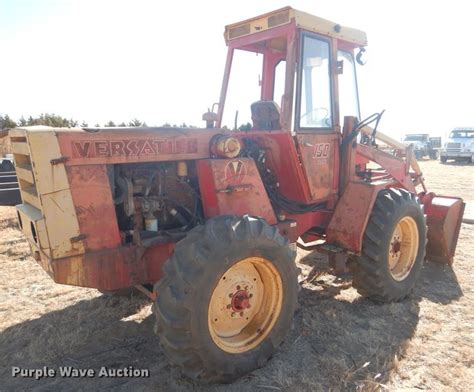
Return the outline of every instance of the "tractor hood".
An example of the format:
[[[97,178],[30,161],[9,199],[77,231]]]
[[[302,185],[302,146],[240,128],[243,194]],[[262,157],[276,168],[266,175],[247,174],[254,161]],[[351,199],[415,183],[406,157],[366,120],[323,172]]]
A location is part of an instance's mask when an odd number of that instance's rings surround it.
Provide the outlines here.
[[[210,157],[209,143],[213,136],[227,132],[221,129],[179,128],[151,127],[109,128],[63,128],[41,127],[24,127],[16,130],[28,136],[32,134],[38,135],[54,135],[57,139],[61,155],[53,158],[59,160],[66,165],[131,163],[136,162],[190,160],[201,159]]]

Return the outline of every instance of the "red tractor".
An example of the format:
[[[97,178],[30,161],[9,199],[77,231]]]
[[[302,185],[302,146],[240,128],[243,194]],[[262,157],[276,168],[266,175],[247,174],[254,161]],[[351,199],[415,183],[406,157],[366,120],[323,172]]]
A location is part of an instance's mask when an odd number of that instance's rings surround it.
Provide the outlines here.
[[[464,205],[460,198],[437,196],[427,190],[412,150],[376,130],[381,113],[360,121],[355,68],[367,43],[365,33],[289,8],[285,8],[225,27],[228,55],[217,113],[205,113],[206,129],[174,128],[113,128],[55,129],[46,127],[16,128],[10,134],[23,203],[17,206],[20,225],[29,241],[34,257],[56,282],[115,292],[134,286],[151,296],[160,343],[166,355],[192,377],[215,381],[230,380],[263,365],[285,337],[291,325],[298,297],[298,275],[293,244],[328,253],[331,260],[348,261],[353,273],[353,283],[361,295],[380,301],[399,301],[413,289],[425,258],[449,264],[453,261]],[[256,52],[264,57],[260,94],[250,106],[253,125],[249,131],[230,131],[221,127],[234,52],[240,51]],[[276,96],[277,69],[283,70],[283,96]],[[378,139],[391,146],[388,154],[377,147]]]

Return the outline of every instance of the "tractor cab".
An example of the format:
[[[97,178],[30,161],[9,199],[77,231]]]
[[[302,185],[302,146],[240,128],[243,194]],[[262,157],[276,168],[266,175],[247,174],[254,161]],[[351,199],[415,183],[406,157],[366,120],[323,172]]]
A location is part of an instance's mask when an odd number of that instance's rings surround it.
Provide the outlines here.
[[[343,116],[351,116],[360,117],[355,66],[356,61],[355,56],[359,56],[367,42],[365,33],[287,7],[282,9],[225,27],[225,35],[228,51],[226,67],[219,105],[217,127],[223,125],[223,117],[229,81],[238,80],[238,84],[245,83],[244,78],[251,77],[255,85],[258,79],[252,77],[262,73],[258,80],[259,84],[257,94],[251,106],[251,118],[252,128],[256,130],[284,130],[296,133],[319,132],[340,132]],[[247,62],[251,62],[257,69],[251,70],[249,66],[237,66],[238,70],[233,68],[233,62],[236,57],[241,56],[241,51],[257,53],[257,61],[247,56]],[[233,108],[229,108],[228,116],[233,116]],[[242,115],[243,107],[236,106]]]
[[[238,128],[239,123],[249,123],[247,136],[266,146],[267,163],[275,173],[279,173],[278,186],[286,197],[303,204],[322,203],[332,206],[336,203],[339,186],[339,171],[340,167],[339,146],[344,115],[360,118],[355,64],[367,42],[366,33],[287,7],[264,15],[226,26],[224,35],[228,47],[227,58],[217,114],[216,127]]]

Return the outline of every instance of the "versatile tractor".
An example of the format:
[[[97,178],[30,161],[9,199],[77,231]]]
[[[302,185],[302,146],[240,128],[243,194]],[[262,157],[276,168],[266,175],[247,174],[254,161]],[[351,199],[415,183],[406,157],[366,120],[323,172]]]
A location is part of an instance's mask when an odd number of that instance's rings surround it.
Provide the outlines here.
[[[13,129],[10,134],[22,199],[17,207],[19,223],[31,246],[32,255],[57,283],[95,288],[114,293],[133,287],[152,297],[160,345],[172,363],[180,365],[189,376],[214,381],[228,381],[265,364],[291,327],[298,296],[298,272],[295,262],[295,245],[328,253],[330,262],[345,263],[352,269],[354,287],[362,295],[378,301],[400,301],[412,291],[425,259],[452,264],[464,208],[462,199],[435,195],[427,190],[412,149],[376,130],[381,113],[360,120],[356,74],[366,42],[366,34],[288,7],[225,27],[225,37],[228,53],[217,112],[204,113],[207,128],[64,128],[30,127]],[[249,104],[253,125],[249,131],[230,130],[222,126],[229,81],[234,55],[238,51],[256,52],[264,61],[259,95]],[[390,145],[389,153],[378,148],[377,141]],[[276,96],[275,85],[283,85],[282,96]]]

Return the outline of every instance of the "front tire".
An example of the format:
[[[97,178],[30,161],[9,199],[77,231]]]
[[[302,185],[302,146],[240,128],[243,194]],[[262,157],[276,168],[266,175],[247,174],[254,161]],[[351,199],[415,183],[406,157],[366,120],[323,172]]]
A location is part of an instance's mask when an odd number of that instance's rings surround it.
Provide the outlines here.
[[[174,253],[164,266],[165,275],[155,287],[157,299],[154,305],[156,320],[156,332],[160,338],[160,345],[171,362],[181,366],[185,374],[192,378],[213,382],[228,382],[265,364],[283,340],[291,326],[293,315],[296,307],[298,287],[296,266],[294,262],[295,254],[288,246],[288,241],[280,235],[277,228],[269,226],[264,220],[247,216],[243,217],[224,216],[211,219],[203,226],[196,227],[184,239],[177,243]]]
[[[414,286],[421,270],[425,255],[427,227],[422,207],[415,195],[402,189],[387,189],[379,192],[363,238],[362,254],[353,261],[353,285],[361,295],[365,296],[377,301],[384,302],[398,301],[404,298],[410,293]]]

